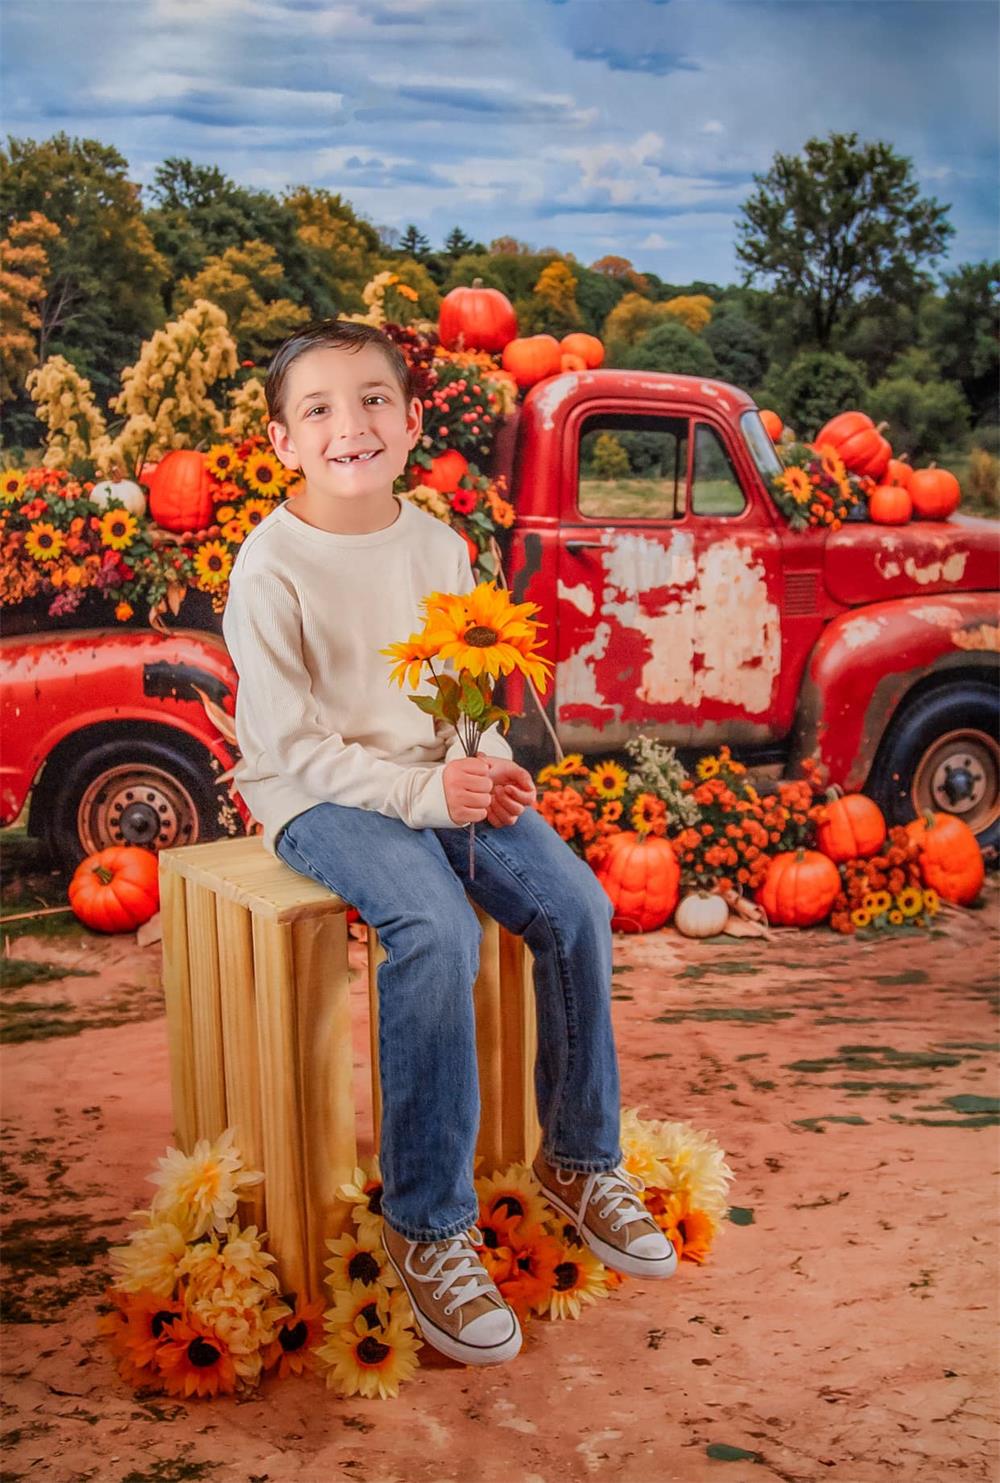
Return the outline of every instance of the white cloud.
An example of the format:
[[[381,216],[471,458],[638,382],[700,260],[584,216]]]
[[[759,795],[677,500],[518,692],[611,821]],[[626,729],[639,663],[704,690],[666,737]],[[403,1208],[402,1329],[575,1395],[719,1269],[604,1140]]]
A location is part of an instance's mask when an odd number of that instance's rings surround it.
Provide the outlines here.
[[[677,240],[668,239],[656,232],[650,232],[635,245],[641,249],[655,250],[678,246]]]
[[[726,131],[726,127],[719,119],[710,119],[703,124],[701,132],[708,134],[724,134]]]

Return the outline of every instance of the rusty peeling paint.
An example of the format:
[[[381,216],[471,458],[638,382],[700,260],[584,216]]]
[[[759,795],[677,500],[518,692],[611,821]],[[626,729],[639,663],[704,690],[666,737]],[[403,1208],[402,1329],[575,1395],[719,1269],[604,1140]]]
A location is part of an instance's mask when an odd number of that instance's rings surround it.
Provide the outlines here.
[[[862,616],[845,620],[840,633],[840,641],[848,648],[852,650],[859,648],[877,639],[884,624],[884,619]]]
[[[964,650],[978,650],[990,652],[1000,652],[1000,625],[981,624],[980,626],[952,631],[950,637],[955,646]]]
[[[568,372],[546,381],[536,395],[535,405],[542,419],[542,427],[547,430],[552,430],[555,414],[561,404],[576,391],[580,378],[579,373]]]
[[[582,613],[588,616],[593,616],[595,603],[593,591],[584,581],[571,587],[559,579],[557,586],[557,597],[560,602],[564,600],[569,602]]]
[[[941,561],[919,565],[913,557],[908,557],[904,560],[903,569],[907,576],[920,585],[926,585],[933,582],[944,581],[957,584],[963,577],[968,556],[968,551],[953,551],[949,556]]]
[[[940,627],[953,627],[961,622],[961,613],[954,608],[937,603],[924,607],[916,607],[911,610],[913,617],[920,621]]]

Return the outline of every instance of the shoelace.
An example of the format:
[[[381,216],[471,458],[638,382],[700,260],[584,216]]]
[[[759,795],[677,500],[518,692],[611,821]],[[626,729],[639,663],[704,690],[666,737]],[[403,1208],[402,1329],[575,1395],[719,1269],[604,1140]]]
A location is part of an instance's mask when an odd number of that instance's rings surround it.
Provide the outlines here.
[[[641,1178],[623,1169],[593,1172],[588,1178],[584,1186],[575,1222],[577,1233],[581,1231],[590,1202],[604,1199],[605,1203],[600,1213],[605,1219],[617,1212],[617,1216],[611,1227],[613,1233],[635,1221],[648,1218],[648,1213],[639,1195],[646,1185]],[[560,1169],[556,1171],[559,1184],[571,1184],[578,1174]]]
[[[415,1271],[411,1261],[416,1244],[410,1247],[404,1264],[406,1272],[419,1282],[434,1282],[438,1284],[432,1295],[436,1302],[454,1288],[454,1295],[443,1311],[449,1316],[457,1309],[481,1294],[491,1292],[494,1287],[469,1245],[470,1239],[475,1244],[482,1244],[483,1236],[478,1227],[473,1227],[467,1236],[460,1236],[428,1244],[420,1259],[427,1270],[423,1272]],[[451,1270],[444,1271],[452,1263]]]

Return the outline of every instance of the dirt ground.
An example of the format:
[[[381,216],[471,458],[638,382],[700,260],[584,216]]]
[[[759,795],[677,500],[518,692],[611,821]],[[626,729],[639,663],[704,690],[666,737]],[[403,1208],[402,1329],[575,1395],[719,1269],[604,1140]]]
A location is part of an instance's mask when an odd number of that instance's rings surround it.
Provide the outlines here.
[[[719,1139],[735,1174],[730,1200],[741,1223],[727,1221],[704,1268],[686,1262],[668,1283],[630,1282],[574,1322],[535,1321],[515,1362],[477,1372],[421,1350],[422,1367],[394,1401],[343,1400],[314,1380],[269,1381],[253,1399],[186,1403],[129,1391],[95,1330],[95,1304],[108,1279],[107,1247],[127,1234],[129,1212],[151,1198],[145,1179],[172,1138],[159,946],[94,936],[57,917],[5,942],[5,958],[31,963],[3,993],[2,1099],[5,1203],[3,1373],[4,1479],[114,1483],[328,1483],[345,1478],[361,1483],[703,1483],[932,1482],[1000,1479],[997,1413],[999,1088],[996,1009],[1000,880],[990,875],[978,910],[945,913],[933,930],[861,944],[823,929],[777,932],[773,941],[725,938],[695,944],[670,931],[616,939],[614,1005],[625,1103],[646,1116],[684,1119]],[[361,1004],[363,946],[352,945]]]

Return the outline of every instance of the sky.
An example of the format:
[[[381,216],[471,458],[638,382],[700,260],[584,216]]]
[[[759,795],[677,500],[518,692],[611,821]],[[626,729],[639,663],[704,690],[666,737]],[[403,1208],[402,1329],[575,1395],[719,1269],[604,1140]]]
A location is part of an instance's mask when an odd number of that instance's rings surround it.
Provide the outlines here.
[[[582,264],[615,253],[673,283],[741,281],[735,248],[739,209],[777,153],[795,154],[809,138],[837,131],[885,141],[910,160],[921,192],[948,206],[955,233],[937,271],[997,256],[1000,4],[991,0],[528,0],[0,0],[0,119],[5,133],[40,140],[60,131],[114,145],[128,160],[131,178],[148,187],[161,160],[174,155],[217,166],[239,184],[277,191],[303,183],[339,192],[372,224],[402,231],[412,221],[438,247],[455,224],[484,244],[501,235],[574,254]]]

